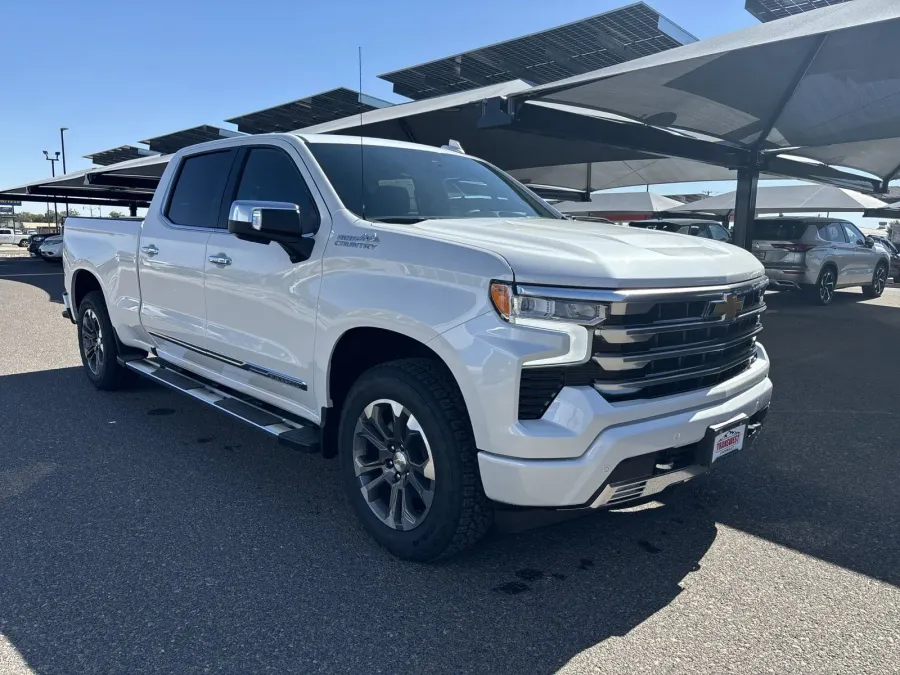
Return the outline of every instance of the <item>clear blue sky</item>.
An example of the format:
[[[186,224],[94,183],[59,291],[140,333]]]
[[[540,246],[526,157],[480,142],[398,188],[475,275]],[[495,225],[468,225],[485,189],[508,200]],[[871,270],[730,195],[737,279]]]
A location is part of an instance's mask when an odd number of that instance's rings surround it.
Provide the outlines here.
[[[389,84],[376,78],[378,74],[565,23],[628,4],[627,0],[455,0],[448,2],[413,0],[331,0],[323,3],[305,0],[218,0],[155,0],[151,2],[112,0],[5,0],[2,37],[4,103],[0,108],[0,186],[7,187],[50,174],[41,150],[59,150],[59,126],[66,126],[68,171],[90,167],[82,155],[203,123],[221,125],[223,119],[338,86],[358,87],[357,46],[363,49],[363,88],[365,93],[398,102]],[[744,0],[648,0],[648,4],[700,39],[757,23],[744,9]],[[727,182],[703,186],[716,191],[730,189]],[[32,204],[29,210],[43,210],[43,205]]]

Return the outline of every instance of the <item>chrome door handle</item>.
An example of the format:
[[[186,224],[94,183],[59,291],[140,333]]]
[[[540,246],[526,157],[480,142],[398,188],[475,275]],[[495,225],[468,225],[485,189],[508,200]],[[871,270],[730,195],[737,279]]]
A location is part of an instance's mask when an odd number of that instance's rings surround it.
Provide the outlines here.
[[[218,265],[226,266],[231,264],[232,261],[231,258],[224,254],[217,254],[219,255],[209,256],[208,258],[209,262]]]
[[[152,245],[146,245],[141,248],[141,251],[151,257],[156,255],[159,253],[159,249],[156,246],[151,244]]]

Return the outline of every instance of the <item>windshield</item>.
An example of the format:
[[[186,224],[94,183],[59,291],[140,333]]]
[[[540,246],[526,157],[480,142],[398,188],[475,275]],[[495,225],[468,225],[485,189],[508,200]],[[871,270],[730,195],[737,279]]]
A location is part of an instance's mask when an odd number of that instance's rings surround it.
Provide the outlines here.
[[[526,192],[512,180],[483,163],[466,156],[400,147],[312,142],[308,146],[345,206],[357,215],[370,220],[392,222],[414,222],[434,218],[560,218],[543,203]]]

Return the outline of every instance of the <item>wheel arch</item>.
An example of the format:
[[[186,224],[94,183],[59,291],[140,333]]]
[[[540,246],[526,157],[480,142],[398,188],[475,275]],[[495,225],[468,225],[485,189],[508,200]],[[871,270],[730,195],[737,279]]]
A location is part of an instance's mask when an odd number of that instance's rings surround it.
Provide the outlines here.
[[[324,374],[324,390],[322,417],[324,434],[322,449],[324,456],[334,456],[336,447],[336,432],[342,406],[347,394],[355,381],[367,370],[382,363],[409,358],[424,358],[434,361],[444,368],[461,393],[463,400],[468,402],[468,398],[448,359],[442,344],[437,340],[423,341],[415,337],[381,326],[355,326],[344,331],[333,345]]]
[[[73,310],[77,313],[80,305],[85,296],[92,291],[100,291],[106,299],[105,291],[99,278],[96,274],[89,270],[82,268],[74,271],[72,276],[71,287],[71,298]]]

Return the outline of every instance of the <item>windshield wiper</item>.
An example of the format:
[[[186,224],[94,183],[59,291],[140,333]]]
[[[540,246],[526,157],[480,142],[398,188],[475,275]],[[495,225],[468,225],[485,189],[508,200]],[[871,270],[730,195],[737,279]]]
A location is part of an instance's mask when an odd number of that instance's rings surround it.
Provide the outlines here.
[[[366,219],[374,222],[393,223],[411,223],[413,224],[421,222],[429,218],[417,216],[388,216],[384,217],[372,218],[370,217]]]

